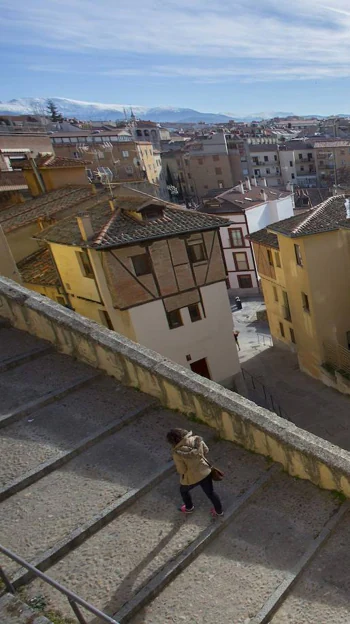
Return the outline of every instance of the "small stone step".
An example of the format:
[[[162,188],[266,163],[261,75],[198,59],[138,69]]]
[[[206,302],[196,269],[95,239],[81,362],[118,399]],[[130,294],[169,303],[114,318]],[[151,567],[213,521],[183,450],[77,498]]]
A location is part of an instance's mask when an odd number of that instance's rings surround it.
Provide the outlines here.
[[[1,398],[0,415],[3,416],[24,404],[29,403],[50,392],[54,391],[67,384],[72,384],[74,380],[88,376],[96,370],[65,355],[56,353],[52,353],[44,356],[5,372],[0,375],[0,394]]]
[[[179,476],[175,473],[153,488],[151,492],[140,499],[125,512],[46,572],[57,581],[62,583],[68,578],[71,589],[85,599],[89,598],[95,606],[112,616],[128,600],[156,573],[166,564],[173,559],[214,522],[209,513],[211,504],[199,488],[193,494],[197,512],[190,516],[183,516],[178,510],[181,500],[179,493]],[[221,442],[212,447],[211,458],[220,465],[226,474],[225,480],[216,486],[225,506],[266,472],[267,462],[259,456],[248,456],[240,449],[234,447],[229,443]],[[69,611],[63,600],[39,581],[34,581],[28,589],[32,594],[45,592],[45,596],[51,596],[50,604],[58,604],[60,610],[68,615]],[[173,424],[184,426],[186,423],[180,421]],[[207,429],[206,438],[212,433]]]
[[[52,346],[49,342],[42,340],[23,331],[8,327],[0,327],[0,365],[3,360],[21,355],[36,348],[42,348]]]
[[[140,485],[147,475],[151,476],[154,471],[170,459],[170,450],[165,440],[166,431],[177,423],[185,423],[184,417],[164,411],[153,410],[109,438],[91,448],[58,470],[0,504],[0,524],[2,528],[2,541],[11,549],[28,559],[52,546],[68,533],[131,489]],[[8,569],[13,569],[12,563]]]
[[[181,614],[185,622],[195,622],[199,624],[214,622],[242,624],[251,620],[283,579],[285,575],[296,563],[322,528],[333,514],[338,505],[331,493],[319,490],[309,483],[293,480],[288,475],[278,473],[261,494],[257,496],[206,550],[152,602],[130,621],[135,624],[164,624],[173,613]],[[181,618],[176,617],[174,622],[180,622]],[[309,621],[305,616],[304,623]],[[188,598],[183,600],[185,594]]]
[[[47,618],[31,609],[28,605],[21,601],[18,597],[11,594],[6,594],[0,598],[0,620],[1,624],[52,624]]]
[[[0,456],[2,460],[0,466],[0,487],[4,486],[45,461],[56,458],[68,451],[86,437],[93,434],[103,427],[123,417],[131,410],[152,403],[152,398],[139,392],[124,387],[109,377],[102,376],[91,381],[89,385],[72,392],[59,400],[0,430]],[[14,456],[18,459],[15,463],[11,460]]]

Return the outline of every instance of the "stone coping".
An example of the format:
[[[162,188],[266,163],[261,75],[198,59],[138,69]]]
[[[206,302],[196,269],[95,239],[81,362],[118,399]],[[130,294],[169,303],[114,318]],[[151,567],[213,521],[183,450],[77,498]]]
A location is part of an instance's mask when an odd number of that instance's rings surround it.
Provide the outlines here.
[[[323,488],[340,491],[350,498],[350,453],[302,429],[247,399],[209,380],[200,377],[191,371],[136,343],[127,338],[96,323],[6,278],[0,277],[0,316],[10,321],[13,326],[49,341],[60,351],[85,362],[113,376],[124,385],[136,388],[158,399],[164,407],[184,413],[191,419],[201,421],[216,429],[221,437],[234,442],[249,450],[269,457],[276,462],[280,462],[289,474],[309,480]]]

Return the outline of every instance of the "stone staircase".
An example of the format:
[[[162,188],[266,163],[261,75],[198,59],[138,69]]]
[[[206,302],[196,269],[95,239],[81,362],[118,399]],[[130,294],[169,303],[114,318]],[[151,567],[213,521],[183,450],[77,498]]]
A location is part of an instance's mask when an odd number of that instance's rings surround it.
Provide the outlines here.
[[[54,351],[51,345],[10,327],[0,327],[0,543],[122,624],[208,623],[237,624],[315,624],[350,622],[350,528],[347,502],[304,481],[291,478],[278,465],[227,442],[216,439],[214,431],[200,424],[189,422],[183,415],[162,408],[152,397],[126,387],[82,363]],[[226,509],[223,520],[211,520],[208,502],[199,490],[194,493],[196,513],[186,517],[179,515],[178,477],[174,471],[165,435],[169,427],[193,428],[209,442],[211,458],[227,475],[217,487]],[[0,563],[26,602],[42,596],[48,613],[56,613],[54,621],[61,623],[75,619],[65,596],[0,554]],[[2,624],[23,624],[8,606],[0,614]],[[98,622],[83,610],[87,622]]]

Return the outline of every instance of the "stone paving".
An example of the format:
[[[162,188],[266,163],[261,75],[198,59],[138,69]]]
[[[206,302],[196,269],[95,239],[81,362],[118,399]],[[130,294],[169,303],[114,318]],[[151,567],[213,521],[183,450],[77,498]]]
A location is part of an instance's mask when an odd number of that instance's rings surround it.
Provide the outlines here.
[[[321,543],[312,565],[306,568],[274,617],[273,624],[322,624],[350,622],[350,556],[349,505],[329,491],[320,490],[309,482],[294,479],[263,457],[216,438],[213,430],[201,424],[188,421],[182,414],[164,409],[149,396],[122,386],[113,379],[102,375],[62,397],[59,388],[71,378],[91,377],[91,368],[54,352],[49,355],[35,356],[33,362],[21,363],[0,375],[8,399],[1,416],[10,416],[9,409],[25,406],[26,396],[37,398],[52,387],[58,399],[43,407],[33,407],[14,424],[0,423],[0,449],[3,483],[8,484],[15,477],[20,478],[30,469],[39,468],[42,461],[59,457],[82,440],[114,422],[123,422],[123,427],[50,472],[37,475],[37,480],[4,500],[0,507],[0,543],[37,565],[51,577],[123,624],[159,624],[188,622],[194,624],[256,624],[255,617],[282,582],[287,581],[308,551]],[[210,447],[210,458],[225,471],[225,479],[216,486],[226,511],[223,519],[212,519],[209,513],[210,504],[199,489],[193,493],[196,510],[190,517],[179,514],[178,477],[169,463],[170,450],[165,441],[166,430],[174,426],[192,429],[204,436]],[[4,567],[17,587],[26,584],[21,595],[23,599],[44,602],[49,613],[57,613],[53,621],[65,624],[72,621],[72,612],[65,597],[40,580],[28,581],[18,567],[0,554],[0,565]],[[0,622],[6,624],[45,624],[40,615],[9,607],[8,598],[1,600],[0,586]],[[21,354],[22,332],[0,329],[0,366],[3,362],[1,352]],[[335,525],[328,543],[319,542],[320,533],[338,518],[341,525]],[[96,619],[84,611],[87,623],[98,624]],[[23,351],[33,348],[31,341],[23,340]],[[250,328],[245,332],[250,342]],[[270,349],[257,354],[263,357]]]
[[[261,298],[243,300],[243,309],[239,312],[232,301],[233,318],[234,324],[240,333],[239,338],[240,348],[239,355],[242,368],[253,376],[255,381],[264,383],[266,393],[271,394],[275,405],[282,408],[282,416],[287,417],[297,425],[343,448],[350,450],[350,398],[316,380],[299,370],[296,356],[290,352],[269,346],[270,335],[267,323],[256,321],[256,312],[263,307]],[[250,398],[256,402],[267,407],[278,413],[278,409],[273,409],[269,395],[266,403],[263,387],[257,383],[253,389],[249,376],[247,382]]]

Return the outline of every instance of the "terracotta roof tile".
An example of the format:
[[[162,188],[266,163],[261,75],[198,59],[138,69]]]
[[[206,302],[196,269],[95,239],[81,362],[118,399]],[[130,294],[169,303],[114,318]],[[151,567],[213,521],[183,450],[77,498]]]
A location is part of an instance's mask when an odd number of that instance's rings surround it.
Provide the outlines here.
[[[253,233],[246,237],[249,241],[255,242],[268,247],[272,247],[276,249],[279,249],[278,239],[277,235],[273,233],[268,231],[266,227],[262,229]]]
[[[56,286],[60,283],[58,274],[50,253],[49,249],[45,248],[46,249],[41,249],[18,262],[17,265],[20,272],[25,283],[36,284],[46,286]]]
[[[229,224],[228,220],[219,217],[207,215],[194,211],[180,208],[168,203],[149,200],[148,205],[163,205],[163,216],[140,221],[132,216],[131,212],[139,210],[141,206],[145,206],[145,199],[116,197],[115,201],[116,211],[111,214],[109,203],[92,208],[85,212],[90,215],[95,236],[88,241],[87,246],[99,249],[121,247],[154,239],[161,239],[178,235],[207,230],[215,229]],[[82,240],[76,218],[69,217],[63,220],[40,233],[36,238],[68,245],[83,246],[87,244]]]
[[[92,195],[90,185],[85,186],[71,185],[72,186],[63,187],[44,194],[23,203],[15,204],[5,209],[0,212],[0,223],[6,233],[7,232],[37,220],[41,217],[48,217],[82,203],[93,200],[96,205],[97,202],[96,195]],[[99,193],[102,197],[105,193]]]
[[[339,195],[330,197],[313,209],[299,215],[297,215],[268,226],[268,230],[292,237],[297,237],[315,234],[337,230],[341,227],[349,227],[350,223],[346,216],[345,199],[345,195]]]
[[[47,155],[40,155],[35,158],[35,163],[38,168],[60,168],[83,167],[91,163],[91,161],[85,161],[80,159],[68,158],[57,156],[53,154]],[[31,163],[28,161],[22,165],[22,169],[32,169]]]

